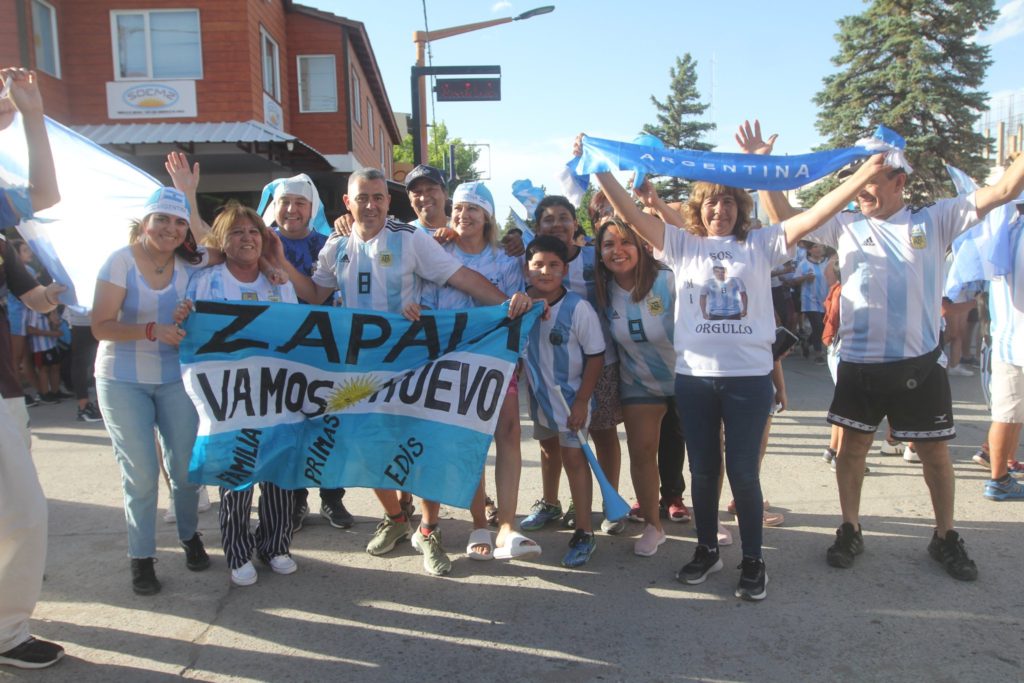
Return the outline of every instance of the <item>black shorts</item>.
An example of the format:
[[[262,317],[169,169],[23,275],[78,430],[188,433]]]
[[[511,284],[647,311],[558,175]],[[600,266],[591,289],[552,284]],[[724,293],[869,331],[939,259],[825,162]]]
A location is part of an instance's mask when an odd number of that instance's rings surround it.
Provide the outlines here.
[[[45,351],[37,351],[33,353],[34,366],[38,368],[58,365],[60,359],[58,351],[56,348],[52,348]]]
[[[915,389],[887,392],[869,391],[864,387],[856,364],[840,361],[838,366],[835,393],[827,418],[829,423],[864,433],[875,433],[883,417],[888,417],[893,437],[902,441],[943,441],[955,438],[951,392],[946,369],[937,363],[924,380]]]

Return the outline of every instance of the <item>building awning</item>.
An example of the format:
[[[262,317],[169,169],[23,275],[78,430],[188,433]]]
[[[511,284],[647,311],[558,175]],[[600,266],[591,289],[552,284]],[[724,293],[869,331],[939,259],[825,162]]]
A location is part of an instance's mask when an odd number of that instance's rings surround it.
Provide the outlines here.
[[[253,120],[248,121],[193,123],[133,123],[86,125],[72,126],[78,133],[128,159],[136,165],[154,174],[163,170],[163,160],[172,145],[200,161],[204,173],[273,172],[282,168],[297,172],[316,172],[331,171],[333,167],[321,153],[299,139],[282,131]]]

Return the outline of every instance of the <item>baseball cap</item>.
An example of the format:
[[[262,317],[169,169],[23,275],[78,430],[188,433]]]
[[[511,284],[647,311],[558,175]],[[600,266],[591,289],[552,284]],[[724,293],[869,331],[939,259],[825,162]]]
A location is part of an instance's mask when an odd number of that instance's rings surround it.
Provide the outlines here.
[[[407,175],[405,179],[405,186],[408,190],[414,182],[420,179],[424,179],[444,187],[447,185],[442,171],[432,166],[421,164],[412,169]]]
[[[160,213],[182,218],[190,221],[190,208],[184,193],[172,187],[161,187],[150,196],[145,205],[143,215],[147,216],[154,213]]]

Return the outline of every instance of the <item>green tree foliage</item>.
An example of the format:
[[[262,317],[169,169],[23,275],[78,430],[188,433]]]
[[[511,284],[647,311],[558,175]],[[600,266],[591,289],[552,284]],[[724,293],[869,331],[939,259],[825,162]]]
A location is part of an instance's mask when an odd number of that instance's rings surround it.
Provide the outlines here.
[[[478,147],[465,145],[460,138],[449,138],[449,134],[446,124],[442,121],[436,123],[429,128],[428,164],[437,168],[448,170],[448,161],[449,145],[455,144],[455,161],[456,177],[455,181],[449,183],[449,193],[460,183],[478,179],[480,175],[474,166],[480,155]],[[411,134],[407,134],[400,145],[394,148],[394,162],[413,164],[413,142]]]
[[[988,174],[982,154],[991,141],[975,131],[975,125],[985,108],[987,94],[980,89],[990,62],[989,47],[973,41],[977,33],[991,25],[998,16],[992,0],[873,0],[864,13],[839,19],[838,54],[831,59],[840,71],[824,78],[824,87],[813,99],[820,106],[816,127],[828,140],[824,148],[845,147],[870,134],[879,123],[899,132],[907,141],[908,158],[915,171],[908,179],[908,199],[913,204],[923,204],[954,193],[943,163],[947,162],[980,179]],[[820,183],[799,195],[807,206],[835,185],[835,181]]]
[[[588,235],[594,236],[595,229],[591,222],[588,211],[589,204],[593,196],[597,190],[596,186],[592,183],[587,189],[582,198],[576,212],[578,223]]]
[[[717,127],[714,123],[699,120],[710,105],[701,102],[697,86],[696,61],[688,53],[676,58],[675,66],[670,69],[670,92],[663,102],[651,95],[651,101],[657,110],[657,124],[645,124],[642,131],[657,136],[669,147],[708,151],[714,146],[702,140],[705,135]],[[655,183],[661,197],[667,201],[683,201],[689,194],[690,182],[679,178],[671,178]]]

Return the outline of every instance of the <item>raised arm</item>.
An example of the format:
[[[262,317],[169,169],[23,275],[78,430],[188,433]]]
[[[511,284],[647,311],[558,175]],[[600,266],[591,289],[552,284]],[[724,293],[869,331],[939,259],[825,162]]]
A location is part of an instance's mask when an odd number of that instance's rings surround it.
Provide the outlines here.
[[[833,190],[821,198],[809,209],[786,220],[784,226],[788,246],[794,246],[809,233],[821,226],[842,210],[850,201],[854,199],[866,183],[877,173],[885,169],[884,154],[875,154],[858,167],[856,171]]]
[[[676,209],[661,198],[649,178],[645,178],[643,182],[639,188],[634,189],[634,195],[645,205],[645,212],[659,217],[666,223],[679,227],[684,227],[686,222],[685,217]]]
[[[663,248],[665,224],[661,219],[640,210],[626,191],[609,172],[594,174],[598,184],[619,217],[634,228],[641,237],[655,248],[659,250]],[[583,134],[579,134],[574,142],[574,156],[580,156]]]
[[[743,153],[751,154],[768,155],[773,151],[773,147],[778,135],[772,134],[767,141],[763,139],[759,120],[755,119],[753,126],[747,120],[739,128],[734,138]],[[800,212],[791,206],[785,194],[780,191],[758,191],[761,206],[766,210],[770,223],[777,224],[794,216]]]
[[[987,186],[977,190],[975,197],[977,214],[981,218],[994,209],[1020,196],[1024,189],[1024,153],[1018,153],[1016,159],[1005,172],[998,182],[991,186]]]
[[[191,209],[191,217],[190,226],[197,243],[201,242],[210,231],[210,227],[202,218],[198,209],[197,192],[200,176],[200,169],[198,161],[190,167],[186,156],[180,152],[170,152],[165,163],[165,167],[172,180],[174,187],[184,193]]]
[[[22,116],[27,145],[29,170],[30,196],[33,211],[39,211],[55,205],[60,199],[53,158],[45,126],[43,103],[35,72],[19,68],[0,69],[0,80],[5,82],[10,79],[10,96],[15,106]]]

